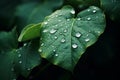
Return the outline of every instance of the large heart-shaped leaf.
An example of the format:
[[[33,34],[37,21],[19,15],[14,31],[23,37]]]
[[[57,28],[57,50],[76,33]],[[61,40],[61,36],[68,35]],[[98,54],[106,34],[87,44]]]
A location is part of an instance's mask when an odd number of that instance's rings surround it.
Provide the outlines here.
[[[96,42],[96,41],[99,35],[103,33],[105,26],[105,17],[101,10],[99,8],[92,6],[85,10],[80,12],[77,16],[75,16],[75,12],[73,8],[69,6],[65,6],[67,7],[64,7],[60,10],[58,10],[51,15],[47,17],[46,18],[45,20],[41,25],[42,28],[41,31],[40,48],[39,49],[40,55],[44,58],[45,58],[54,64],[71,71],[75,68],[74,67],[80,58],[83,53],[85,52],[86,48]]]
[[[120,16],[120,0],[99,0],[101,1],[101,5],[105,12],[109,15],[112,20],[118,20],[119,22]]]

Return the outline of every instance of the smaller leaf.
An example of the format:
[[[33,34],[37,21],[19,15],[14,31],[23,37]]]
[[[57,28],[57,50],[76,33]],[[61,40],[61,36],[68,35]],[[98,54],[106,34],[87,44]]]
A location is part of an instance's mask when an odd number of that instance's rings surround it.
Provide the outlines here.
[[[28,40],[39,37],[40,36],[40,32],[41,24],[31,24],[27,26],[22,30],[22,31],[18,39],[18,41],[21,41],[19,42]]]

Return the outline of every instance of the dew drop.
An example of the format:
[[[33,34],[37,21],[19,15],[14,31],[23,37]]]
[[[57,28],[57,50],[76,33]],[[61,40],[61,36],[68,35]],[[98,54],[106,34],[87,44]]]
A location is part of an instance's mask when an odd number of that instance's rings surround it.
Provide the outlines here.
[[[58,30],[53,29],[51,30],[50,31],[51,35],[52,34],[56,32]]]
[[[41,53],[42,51],[42,49],[37,50]]]
[[[58,55],[59,54],[55,54],[56,58]]]
[[[57,39],[59,37],[56,36],[53,38]]]
[[[20,65],[22,62],[23,61],[19,61]]]
[[[65,41],[65,39],[62,39],[61,42],[64,43]]]
[[[96,10],[93,10],[93,13],[96,13]]]
[[[72,47],[73,48],[77,48],[79,46],[77,44],[73,44]]]
[[[87,20],[91,20],[90,16],[89,18],[88,16]]]
[[[73,10],[69,11],[72,13],[70,14],[75,14],[75,11]]]
[[[78,39],[81,35],[79,32],[75,34],[75,35]]]
[[[61,20],[57,20],[60,22],[61,22]]]
[[[18,57],[21,57],[21,54],[18,54]]]
[[[67,21],[70,21],[70,19],[67,19]]]
[[[86,41],[87,42],[91,39],[88,38],[84,40]]]
[[[23,46],[26,46],[27,44],[28,43],[24,43]]]
[[[48,24],[48,22],[44,22],[44,24]]]
[[[65,28],[64,32],[66,33],[67,31]]]
[[[32,69],[29,68],[26,70],[30,71]]]
[[[48,31],[46,28],[45,30],[43,30],[44,33]]]
[[[89,12],[90,10],[91,9],[86,10]]]
[[[53,50],[54,53],[56,50]]]
[[[81,18],[76,19],[79,20],[81,20]]]
[[[40,45],[43,46],[45,44],[43,43]]]

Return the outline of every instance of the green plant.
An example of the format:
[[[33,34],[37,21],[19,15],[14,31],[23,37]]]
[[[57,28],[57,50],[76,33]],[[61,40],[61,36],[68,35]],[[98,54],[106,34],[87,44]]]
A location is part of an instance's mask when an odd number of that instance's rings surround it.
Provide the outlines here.
[[[17,0],[19,1],[14,0],[13,2],[9,3],[9,6],[7,3],[11,0],[5,0],[0,3],[0,6],[4,7],[0,8],[1,12],[0,13],[0,27],[1,31],[0,32],[0,80],[33,80],[37,80],[38,78],[37,77],[42,75],[42,73],[48,74],[44,73],[50,70],[48,69],[52,67],[55,69],[57,69],[53,67],[57,67],[57,68],[62,70],[62,74],[60,77],[60,75],[51,79],[60,80],[73,80],[71,79],[76,80],[76,78],[71,77],[71,75],[74,75],[75,67],[85,61],[84,59],[81,63],[80,61],[83,56],[88,54],[82,54],[85,53],[92,53],[90,52],[94,49],[98,52],[102,49],[100,49],[95,48],[91,49],[96,45],[97,46],[104,45],[100,43],[100,41],[104,38],[103,43],[107,38],[104,33],[102,38],[98,39],[99,37],[104,31],[105,27],[109,27],[110,22],[111,23],[113,27],[114,26],[119,23],[120,13],[119,15],[120,1],[118,0]],[[50,79],[48,78],[42,78],[45,79]],[[102,56],[101,58],[100,62],[102,60]],[[106,60],[111,60],[111,58]],[[36,69],[39,71],[34,71]],[[33,77],[31,79],[31,76],[35,76]],[[104,43],[107,44],[109,47],[108,43]],[[99,42],[97,42],[97,40],[99,40]],[[77,78],[77,80],[79,80],[79,78]],[[106,48],[105,50],[102,51],[106,51]],[[95,56],[95,53],[94,55],[91,56]],[[4,3],[5,7],[3,5]],[[99,59],[94,59],[97,60]]]

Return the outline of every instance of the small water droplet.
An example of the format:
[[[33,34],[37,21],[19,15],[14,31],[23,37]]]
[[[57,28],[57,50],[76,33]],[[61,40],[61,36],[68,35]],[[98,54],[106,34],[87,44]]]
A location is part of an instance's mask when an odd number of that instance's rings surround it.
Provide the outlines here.
[[[41,53],[42,51],[42,49],[37,50]]]
[[[78,39],[81,35],[79,32],[75,34],[75,35]]]
[[[67,19],[67,21],[70,21],[70,19]]]
[[[96,10],[93,10],[93,13],[96,13]]]
[[[26,70],[30,71],[32,69],[29,68]]]
[[[44,33],[49,31],[46,29],[42,31],[44,32]]]
[[[55,54],[56,58],[58,55],[59,54]]]
[[[81,20],[81,18],[76,19],[79,20]]]
[[[27,44],[28,43],[24,43],[23,46],[26,46]]]
[[[66,33],[67,31],[65,28],[64,32]]]
[[[88,38],[84,40],[86,41],[87,42],[91,39]]]
[[[73,10],[69,11],[72,13],[70,14],[75,14],[75,11]]]
[[[52,44],[51,47],[54,47]]]
[[[90,16],[89,18],[88,16],[87,20],[91,20]]]
[[[79,46],[77,44],[73,44],[72,47],[73,48],[77,48]]]
[[[57,20],[60,22],[61,22],[61,20]]]
[[[56,36],[53,38],[57,39],[59,37]]]
[[[53,50],[54,53],[56,50]]]
[[[11,68],[11,71],[14,71],[14,68]]]
[[[61,42],[64,43],[65,41],[65,39],[62,39]]]
[[[12,79],[15,80],[17,79]]]
[[[90,10],[91,9],[86,10],[89,12]]]
[[[40,45],[43,46],[45,44],[43,43]]]
[[[53,29],[51,30],[50,31],[51,35],[52,34],[56,32],[58,30]]]
[[[18,54],[18,57],[21,57],[21,54]]]
[[[44,22],[44,24],[48,24],[48,22]]]
[[[19,61],[20,65],[22,62],[23,61]]]

